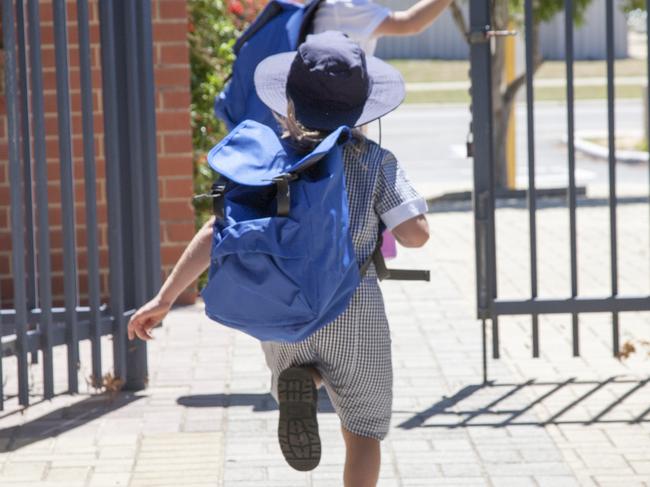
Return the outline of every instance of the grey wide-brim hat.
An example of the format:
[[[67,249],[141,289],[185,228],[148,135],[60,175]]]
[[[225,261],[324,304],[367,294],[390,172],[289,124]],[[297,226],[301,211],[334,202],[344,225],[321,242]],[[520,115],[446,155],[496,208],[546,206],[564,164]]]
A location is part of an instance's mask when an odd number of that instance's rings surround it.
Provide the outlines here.
[[[257,67],[254,76],[255,89],[260,99],[274,112],[286,117],[288,98],[293,101],[297,120],[307,128],[332,131],[342,125],[352,127],[361,126],[379,118],[397,108],[405,98],[405,88],[401,74],[394,68],[378,58],[371,56],[367,57],[359,45],[340,32],[328,31],[320,34],[309,35],[306,40],[296,51],[277,54],[264,59]]]

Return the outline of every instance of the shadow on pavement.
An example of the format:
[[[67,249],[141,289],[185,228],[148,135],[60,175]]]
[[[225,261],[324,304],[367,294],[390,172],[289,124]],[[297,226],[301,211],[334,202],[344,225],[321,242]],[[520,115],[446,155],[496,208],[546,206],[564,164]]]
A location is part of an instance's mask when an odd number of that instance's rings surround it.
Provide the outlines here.
[[[102,394],[95,395],[71,405],[65,406],[20,425],[0,429],[0,439],[8,439],[6,446],[2,446],[0,441],[0,454],[4,451],[13,451],[50,437],[54,437],[66,432],[82,426],[106,414],[119,409],[145,397],[125,392],[121,392],[113,397]]]
[[[563,424],[588,425],[605,423],[610,424],[636,424],[650,422],[650,407],[643,406],[643,410],[632,413],[627,407],[616,417],[610,417],[622,403],[649,383],[650,378],[639,380],[618,380],[614,376],[601,381],[579,381],[574,378],[559,382],[538,382],[534,379],[519,384],[490,382],[486,384],[465,386],[449,398],[445,396],[429,408],[416,414],[396,427],[403,429],[426,428],[492,427],[521,426],[544,426],[552,424]],[[552,405],[543,405],[549,413],[547,417],[541,417],[539,409],[533,414],[526,414],[568,386],[577,387],[580,391],[573,400],[569,399],[561,406],[556,405],[562,401],[554,400]],[[588,403],[597,393],[606,390],[607,400]],[[516,406],[503,405],[517,395]],[[539,393],[535,388],[542,388],[543,392]],[[527,397],[521,397],[523,393],[528,393]],[[463,407],[463,401],[467,401],[467,406]]]
[[[214,394],[202,394],[198,395],[182,396],[177,399],[177,404],[187,407],[216,407],[220,408],[239,407],[253,407],[253,412],[264,412],[277,410],[278,408],[276,401],[270,393],[253,393],[249,394],[243,393],[226,394],[222,393]],[[333,413],[335,411],[327,394],[322,388],[319,392],[318,411],[322,413]]]

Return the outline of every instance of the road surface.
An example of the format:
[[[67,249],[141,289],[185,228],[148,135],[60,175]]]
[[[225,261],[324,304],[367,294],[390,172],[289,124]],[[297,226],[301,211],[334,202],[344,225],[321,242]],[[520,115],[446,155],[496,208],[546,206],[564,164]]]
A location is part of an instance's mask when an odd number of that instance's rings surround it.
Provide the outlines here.
[[[471,189],[472,173],[472,160],[465,157],[465,145],[471,116],[467,106],[460,104],[432,105],[403,105],[382,120],[382,145],[394,152],[406,169],[409,176],[429,197],[443,192]],[[561,138],[566,135],[566,104],[559,102],[538,102],[535,106],[536,179],[538,187],[551,187],[566,186],[568,182],[567,149]],[[607,133],[607,109],[605,100],[577,101],[575,110],[576,131],[598,132]],[[576,177],[579,185],[587,185],[588,189],[604,187],[608,181],[608,171],[607,162],[576,154]],[[641,102],[637,100],[621,100],[616,103],[616,131],[641,134],[643,129],[643,111]],[[520,103],[517,107],[517,186],[523,188],[527,187],[528,171],[527,166],[526,103]],[[649,179],[647,164],[630,164],[618,163],[617,168],[617,180],[620,185],[644,188]],[[378,122],[371,124],[369,135],[378,141]]]

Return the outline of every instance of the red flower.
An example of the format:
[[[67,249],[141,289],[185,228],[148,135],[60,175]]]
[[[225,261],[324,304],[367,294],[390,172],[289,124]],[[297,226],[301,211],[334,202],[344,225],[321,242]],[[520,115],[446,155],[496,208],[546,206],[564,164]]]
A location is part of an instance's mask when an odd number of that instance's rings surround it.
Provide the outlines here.
[[[228,8],[229,12],[237,16],[242,16],[244,12],[244,8],[240,1],[238,0],[231,0],[228,5]]]

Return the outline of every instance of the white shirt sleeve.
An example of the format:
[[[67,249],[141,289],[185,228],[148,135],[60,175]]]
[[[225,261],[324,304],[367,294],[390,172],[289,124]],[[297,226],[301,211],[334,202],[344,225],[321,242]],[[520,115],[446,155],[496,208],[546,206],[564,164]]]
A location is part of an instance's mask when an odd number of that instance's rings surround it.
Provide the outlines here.
[[[428,209],[425,199],[421,197],[413,187],[393,154],[386,149],[377,180],[375,195],[375,211],[389,230],[410,219],[422,214],[426,214]]]
[[[389,230],[393,229],[404,222],[419,215],[426,214],[428,209],[426,201],[421,197],[420,197],[402,203],[398,206],[392,208],[379,216]]]
[[[376,43],[373,33],[392,11],[388,8],[366,0],[326,0],[321,4],[316,13],[313,29],[315,34],[329,30],[341,31],[360,44],[368,56],[373,54]]]

